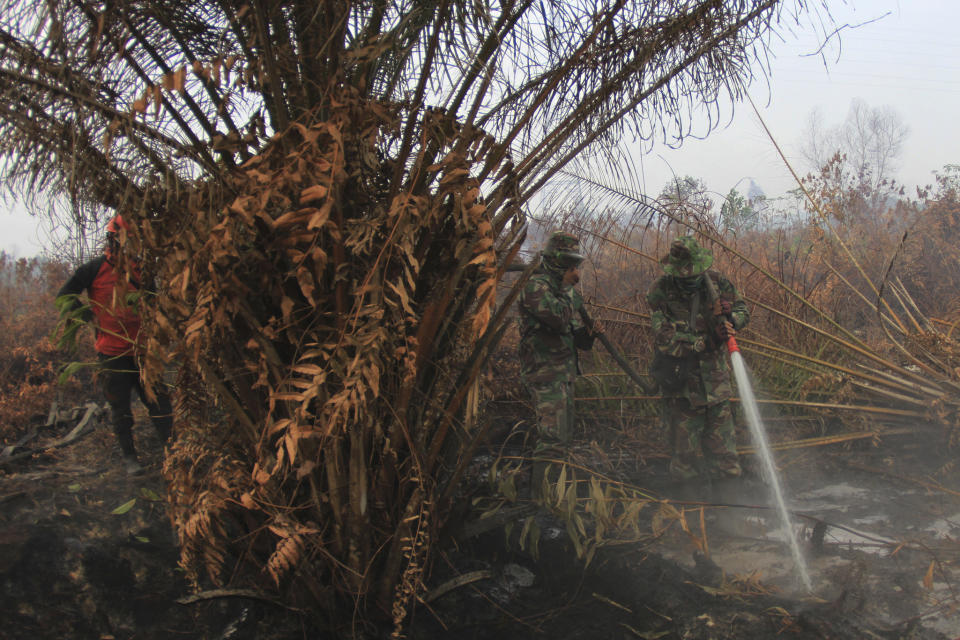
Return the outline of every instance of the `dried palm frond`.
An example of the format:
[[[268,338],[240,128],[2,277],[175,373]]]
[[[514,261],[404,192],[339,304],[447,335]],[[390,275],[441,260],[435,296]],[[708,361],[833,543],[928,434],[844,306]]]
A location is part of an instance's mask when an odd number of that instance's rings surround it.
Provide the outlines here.
[[[329,584],[345,597],[375,600],[402,625],[453,497],[463,461],[481,436],[463,411],[482,366],[507,323],[493,308],[498,278],[526,238],[522,207],[567,165],[585,153],[609,150],[624,136],[682,135],[688,111],[742,94],[776,24],[807,12],[807,3],[772,0],[556,2],[307,2],[300,0],[119,2],[3,0],[0,4],[0,172],[10,190],[69,200],[78,222],[91,226],[107,209],[122,212],[133,225],[129,245],[160,292],[145,303],[148,383],[173,359],[180,367],[178,439],[165,466],[186,567],[191,578],[253,583],[294,600],[325,600]]]

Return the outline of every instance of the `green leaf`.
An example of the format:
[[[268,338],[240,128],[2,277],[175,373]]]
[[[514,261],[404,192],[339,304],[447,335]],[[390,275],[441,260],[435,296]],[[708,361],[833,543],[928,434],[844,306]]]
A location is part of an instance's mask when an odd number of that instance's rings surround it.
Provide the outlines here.
[[[146,544],[150,542],[150,539],[144,536],[134,536],[135,540],[136,540],[142,543]]]
[[[552,498],[555,498],[555,507],[559,509],[562,505],[564,496],[564,489],[566,485],[567,467],[565,463],[560,466],[560,474],[553,492]]]
[[[571,543],[572,543],[577,558],[581,560],[584,556],[584,549],[580,537],[572,520],[567,520],[565,521],[567,533]]]
[[[596,545],[591,541],[591,540],[587,539],[583,541],[586,549],[584,559],[584,568],[589,566],[594,556],[597,549]]]
[[[78,362],[71,362],[66,365],[61,372],[58,378],[58,383],[63,384],[78,371],[86,367],[92,367],[98,364],[95,362]]]
[[[140,488],[140,493],[141,497],[154,502],[162,501],[162,499],[157,493],[150,489],[145,487]]]
[[[530,545],[530,552],[534,560],[539,561],[539,544],[541,533],[539,526],[534,518],[530,527],[529,539]]]
[[[521,550],[525,552],[526,548],[527,538],[530,532],[531,526],[534,522],[534,517],[532,516],[526,519],[522,528],[519,539],[519,545]]]
[[[136,502],[136,498],[134,498],[112,510],[111,514],[116,515],[122,515],[128,512],[132,509]]]
[[[69,485],[68,485],[67,489],[72,492],[76,492],[81,490],[82,486],[82,485],[78,483],[74,483]]]
[[[498,501],[493,507],[481,513],[479,519],[485,519],[491,517],[500,511],[500,510],[504,505],[503,501]]]
[[[125,295],[124,300],[125,305],[130,308],[136,310],[139,308],[140,301],[143,296],[143,289],[135,289],[130,291]]]
[[[514,480],[515,476],[511,474],[507,474],[501,480],[498,489],[500,494],[504,496],[509,502],[515,502],[518,496],[516,486]]]
[[[496,486],[497,483],[498,465],[501,459],[497,458],[493,463],[488,471],[488,482],[491,487]]]
[[[93,314],[87,299],[73,294],[58,297],[55,301],[60,317],[56,327],[50,337],[58,348],[65,349],[72,352],[77,349],[76,340],[78,331],[92,318]]]
[[[642,632],[624,623],[619,623],[624,627],[631,631],[635,636],[644,640],[656,640],[665,636],[671,633],[669,630],[665,631],[652,631]]]

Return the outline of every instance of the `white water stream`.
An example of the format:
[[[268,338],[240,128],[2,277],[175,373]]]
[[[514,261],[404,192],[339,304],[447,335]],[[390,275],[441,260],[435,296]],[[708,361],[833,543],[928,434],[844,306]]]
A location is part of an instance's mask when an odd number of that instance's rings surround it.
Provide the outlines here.
[[[730,359],[739,390],[742,407],[756,448],[776,502],[776,508],[785,529],[796,568],[807,592],[812,591],[812,583],[786,505],[777,470],[773,458],[745,363],[742,356],[734,344],[730,351]]]

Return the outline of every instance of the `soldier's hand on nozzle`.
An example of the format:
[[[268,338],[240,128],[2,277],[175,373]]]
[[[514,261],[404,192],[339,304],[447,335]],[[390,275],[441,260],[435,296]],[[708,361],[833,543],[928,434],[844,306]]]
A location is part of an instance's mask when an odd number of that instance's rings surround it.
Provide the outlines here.
[[[724,316],[729,315],[732,311],[732,307],[731,303],[727,300],[719,298],[714,302],[713,309],[713,314],[717,316]]]
[[[716,337],[722,341],[728,340],[736,335],[736,331],[731,322],[724,320],[717,323],[715,331]]]
[[[590,330],[591,335],[596,336],[604,333],[605,328],[602,322],[595,320]]]

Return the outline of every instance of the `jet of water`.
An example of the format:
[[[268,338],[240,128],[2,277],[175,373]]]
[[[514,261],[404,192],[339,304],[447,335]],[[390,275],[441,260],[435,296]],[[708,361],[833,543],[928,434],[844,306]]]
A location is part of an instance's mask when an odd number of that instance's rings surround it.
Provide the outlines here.
[[[746,365],[734,338],[729,338],[728,343],[730,359],[740,394],[741,404],[756,448],[775,499],[777,511],[786,530],[794,562],[804,586],[808,592],[812,591],[812,585],[804,558],[803,558],[785,501],[778,474],[769,445],[766,433],[752,388]]]

